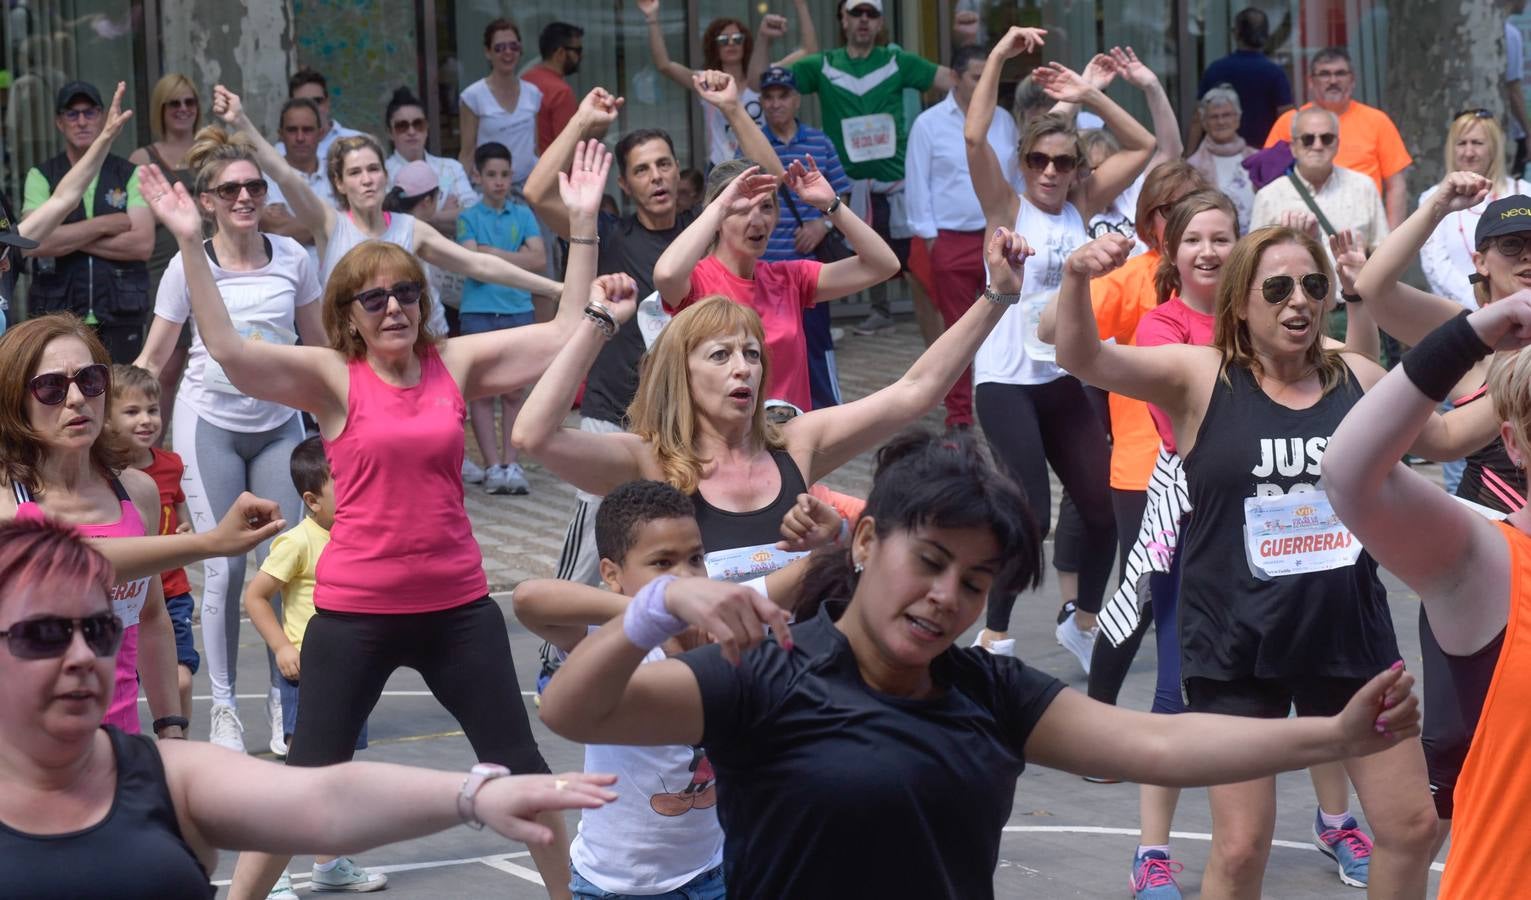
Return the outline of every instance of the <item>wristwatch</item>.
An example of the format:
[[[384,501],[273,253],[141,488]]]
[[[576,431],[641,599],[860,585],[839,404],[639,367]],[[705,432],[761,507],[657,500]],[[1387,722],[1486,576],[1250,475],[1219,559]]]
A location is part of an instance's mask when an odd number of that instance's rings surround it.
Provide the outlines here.
[[[1357,293],[1349,293],[1342,290],[1340,293],[1340,297],[1345,304],[1358,303],[1363,303],[1363,297]]]
[[[476,795],[485,783],[496,778],[507,776],[512,773],[505,767],[497,764],[479,763],[472,767],[459,792],[457,799],[458,812],[464,824],[476,830],[482,830],[484,823],[477,817],[475,809]]]
[[[152,722],[151,729],[157,737],[160,732],[169,727],[179,727],[183,732],[183,736],[189,725],[189,721],[186,717],[177,715],[159,717]]]
[[[1000,305],[1012,306],[1017,304],[1021,297],[1021,292],[1009,293],[1000,293],[995,291],[992,286],[986,285],[982,294],[982,297],[990,302]]]

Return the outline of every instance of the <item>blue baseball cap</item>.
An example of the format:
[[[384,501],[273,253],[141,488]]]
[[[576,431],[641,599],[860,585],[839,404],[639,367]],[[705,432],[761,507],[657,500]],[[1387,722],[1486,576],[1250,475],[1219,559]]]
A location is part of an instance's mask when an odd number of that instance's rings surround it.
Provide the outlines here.
[[[796,92],[797,88],[794,76],[790,70],[780,66],[772,66],[761,75],[760,88],[762,93],[767,89],[773,87],[783,87]]]

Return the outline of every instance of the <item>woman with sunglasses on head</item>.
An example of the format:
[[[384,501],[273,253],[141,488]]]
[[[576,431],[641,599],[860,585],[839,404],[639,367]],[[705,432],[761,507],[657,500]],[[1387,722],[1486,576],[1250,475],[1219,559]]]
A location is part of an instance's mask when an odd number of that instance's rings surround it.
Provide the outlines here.
[[[818,42],[807,0],[793,0],[799,28],[800,47],[773,63],[767,58],[771,39],[786,36],[787,22],[785,17],[773,13],[762,16],[759,35],[751,35],[747,24],[739,19],[722,17],[710,20],[701,38],[702,66],[697,69],[671,59],[660,20],[660,0],[637,0],[637,7],[645,19],[650,50],[655,69],[689,93],[692,89],[694,76],[703,72],[725,71],[739,87],[739,100],[753,118],[761,122],[759,83],[761,74],[771,66],[787,67],[803,56],[818,52]],[[740,156],[739,142],[722,113],[712,104],[704,102],[702,106],[707,136],[709,168]]]
[[[1382,375],[1380,366],[1358,353],[1326,349],[1323,340],[1332,271],[1323,248],[1305,232],[1271,226],[1239,240],[1221,268],[1212,345],[1120,346],[1101,342],[1088,303],[1088,281],[1123,264],[1126,240],[1113,236],[1094,241],[1070,256],[1057,308],[1058,361],[1090,382],[1149,402],[1165,413],[1184,464],[1192,513],[1179,541],[1181,572],[1179,615],[1181,677],[1189,710],[1264,718],[1334,714],[1374,672],[1399,656],[1378,565],[1334,519],[1318,478],[1325,445],[1345,414]],[[1372,896],[1423,896],[1434,828],[1423,755],[1418,745],[1408,741],[1375,756],[1344,761],[1375,834],[1367,883]],[[1212,788],[1213,843],[1202,891],[1208,897],[1258,897],[1275,821],[1274,780],[1262,779]],[[1460,411],[1433,419],[1412,451],[1428,458],[1452,455],[1480,436]]]
[[[396,765],[357,763],[314,769],[285,768],[205,744],[128,734],[103,717],[111,698],[114,657],[123,638],[122,620],[113,612],[113,569],[107,560],[67,527],[45,521],[0,523],[0,879],[10,900],[109,895],[124,900],[213,897],[218,848],[347,852],[431,834],[464,822],[536,846],[553,836],[532,817],[598,807],[613,799],[610,776],[569,773],[558,776],[503,777],[503,771],[479,766],[468,776]],[[307,807],[320,814],[293,815]]]
[[[314,234],[321,262],[320,281],[327,281],[339,261],[354,247],[374,238],[395,244],[433,265],[486,282],[520,288],[542,296],[559,296],[562,285],[496,257],[467,250],[433,228],[420,227],[413,216],[383,210],[388,180],[381,147],[369,136],[352,136],[335,140],[324,163],[336,203],[324,202],[262,136],[244,112],[239,96],[218,84],[213,92],[213,113],[231,128],[242,133],[254,146],[261,169],[277,183],[295,219]]]
[[[489,73],[463,90],[459,98],[460,163],[476,181],[478,174],[473,154],[483,143],[498,142],[511,149],[513,166],[512,183],[518,187],[524,183],[538,160],[536,121],[544,97],[539,87],[518,75],[524,45],[519,26],[509,19],[501,17],[490,21],[483,30],[483,54],[489,65]]]
[[[1447,176],[1409,218],[1380,245],[1364,267],[1355,287],[1380,326],[1406,344],[1414,345],[1464,312],[1458,300],[1425,292],[1403,283],[1401,278],[1413,259],[1450,218],[1468,216],[1479,209],[1471,239],[1472,274],[1466,277],[1476,307],[1491,305],[1531,285],[1531,195],[1515,194],[1487,201],[1499,187],[1482,174],[1457,171]],[[1464,708],[1463,697],[1481,698],[1488,685],[1482,678],[1458,684],[1458,668],[1436,639],[1434,623],[1422,607],[1419,622],[1423,673],[1427,686],[1423,696],[1430,724],[1422,737],[1437,811],[1441,824],[1437,850],[1450,831],[1454,808],[1454,787],[1471,742],[1474,724]],[[1490,436],[1466,451],[1466,463],[1454,495],[1499,514],[1513,514],[1526,507],[1527,477],[1503,438],[1492,433],[1501,418],[1489,403],[1491,360],[1479,359],[1447,391],[1447,400],[1461,412],[1473,415],[1489,426]]]
[[[445,235],[455,240],[458,214],[464,209],[477,203],[479,198],[461,162],[456,159],[434,155],[425,150],[430,132],[424,104],[407,86],[395,90],[386,108],[384,121],[394,152],[383,162],[390,181],[396,180],[401,169],[410,162],[423,161],[435,172],[441,196],[433,213],[423,218]]]
[[[560,173],[560,190],[574,227],[569,266],[571,285],[553,322],[442,341],[425,326],[433,304],[417,257],[384,240],[362,242],[337,263],[321,300],[327,341],[301,346],[241,338],[200,241],[201,217],[191,196],[151,167],[144,172],[145,195],[158,218],[178,236],[197,331],[233,386],[255,399],[300,408],[316,418],[335,481],[336,517],[319,569],[302,662],[304,695],[288,757],[288,765],[321,766],[346,760],[389,675],[399,666],[414,667],[459,722],[480,759],[521,772],[547,772],[526,718],[500,608],[489,597],[481,556],[465,508],[461,474],[467,402],[524,389],[574,336],[586,296],[632,287],[626,276],[607,276],[590,289],[596,259],[595,220],[612,158],[597,141],[574,161],[573,175]],[[551,846],[532,848],[533,858],[553,897],[567,897],[568,842],[561,819],[551,815],[543,822],[556,836]],[[232,897],[264,897],[285,868],[287,859],[252,856],[238,866]]]
[[[94,331],[71,315],[47,315],[24,322],[0,337],[0,492],[0,521],[52,519],[92,538],[139,537],[158,534],[159,492],[151,477],[129,466],[106,427],[110,394],[110,358]],[[106,722],[132,734],[139,731],[138,690],[142,683],[157,730],[167,737],[184,737],[186,719],[181,717],[174,636],[159,577],[155,574],[123,581],[111,589],[113,611],[121,620],[125,636],[113,683],[104,696]]]
[[[1089,239],[1084,224],[1108,205],[1148,164],[1155,147],[1154,137],[1126,112],[1075,73],[1055,64],[1031,73],[1054,100],[1082,105],[1101,116],[1123,147],[1085,180],[1080,178],[1084,151],[1069,119],[1051,114],[1030,122],[1020,145],[1025,188],[1017,195],[985,137],[995,109],[1001,70],[1007,60],[1026,50],[1034,36],[1025,28],[1012,28],[991,51],[969,107],[964,129],[971,177],[990,228],[1002,225],[1025,235],[1039,256],[1027,267],[1022,302],[1008,312],[974,358],[975,409],[996,456],[1022,486],[1047,535],[1050,506],[1049,463],[1053,467],[1084,523],[1076,609],[1058,624],[1057,639],[1079,659],[1086,672],[1096,635],[1095,626],[1115,556],[1115,527],[1109,491],[1109,454],[1104,428],[1090,406],[1080,381],[1054,364],[1052,350],[1035,334],[1042,311],[1059,284],[1066,256]],[[1007,637],[1014,595],[993,596],[979,641],[991,649]]]
[[[305,433],[300,414],[293,407],[248,396],[237,388],[206,347],[201,322],[194,320],[184,256],[177,255],[167,268],[158,293],[149,334],[136,364],[156,374],[163,371],[188,324],[193,322],[190,353],[172,424],[173,443],[187,467],[183,479],[195,529],[206,530],[222,517],[244,490],[279,502],[284,520],[297,522],[304,507],[289,475],[288,460]],[[262,232],[258,226],[268,190],[251,142],[215,126],[204,129],[185,158],[195,175],[189,190],[201,215],[213,225],[213,235],[194,250],[211,265],[229,314],[242,338],[289,345],[301,340],[310,347],[328,343],[322,320],[319,283],[306,250],[292,238]],[[212,696],[211,741],[243,752],[243,724],[236,711],[236,673],[246,556],[207,561],[201,604],[203,643]],[[272,664],[266,712],[272,727],[270,745],[273,753],[284,753],[276,669]],[[256,551],[257,566],[265,558],[269,544]]]

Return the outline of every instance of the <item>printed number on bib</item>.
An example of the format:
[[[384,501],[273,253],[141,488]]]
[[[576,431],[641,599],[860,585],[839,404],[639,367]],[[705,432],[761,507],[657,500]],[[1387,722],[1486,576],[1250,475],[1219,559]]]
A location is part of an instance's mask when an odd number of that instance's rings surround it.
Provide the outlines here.
[[[1246,552],[1253,575],[1263,579],[1325,571],[1352,566],[1358,560],[1362,547],[1344,524],[1340,522],[1325,494],[1320,490],[1290,493],[1282,496],[1248,498],[1244,502]]]
[[[121,619],[124,627],[131,627],[139,623],[141,613],[147,598],[147,592],[150,580],[146,578],[118,584],[111,589],[110,598],[113,612]]]
[[[705,562],[709,579],[739,583],[769,574],[783,568],[794,560],[807,554],[803,552],[789,552],[780,550],[769,544],[752,546],[706,553]]]
[[[891,114],[879,113],[842,119],[842,133],[847,159],[855,164],[894,157],[897,152],[897,132],[895,120]]]
[[[262,341],[290,346],[297,343],[298,335],[282,327],[266,323],[256,323],[236,320],[234,324],[236,332],[246,341]],[[244,397],[244,392],[233,385],[222,367],[209,354],[203,372],[203,386],[205,390]]]

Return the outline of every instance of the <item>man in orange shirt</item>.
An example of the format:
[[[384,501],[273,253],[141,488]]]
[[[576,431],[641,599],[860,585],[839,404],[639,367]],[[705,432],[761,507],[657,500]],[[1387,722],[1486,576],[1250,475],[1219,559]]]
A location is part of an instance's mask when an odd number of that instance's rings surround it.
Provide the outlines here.
[[[565,128],[579,105],[566,78],[579,70],[583,49],[583,29],[571,24],[555,21],[544,27],[539,36],[539,52],[542,60],[521,76],[535,85],[542,91],[543,99],[536,121],[536,146],[539,156]]]
[[[1389,229],[1397,228],[1407,214],[1406,171],[1413,161],[1395,125],[1385,112],[1354,100],[1355,75],[1348,53],[1344,48],[1332,47],[1320,51],[1312,60],[1309,76],[1309,95],[1314,99],[1302,109],[1318,105],[1333,112],[1340,120],[1340,148],[1334,164],[1372,177],[1383,198]],[[1293,110],[1289,110],[1277,119],[1265,141],[1266,148],[1291,138]]]

